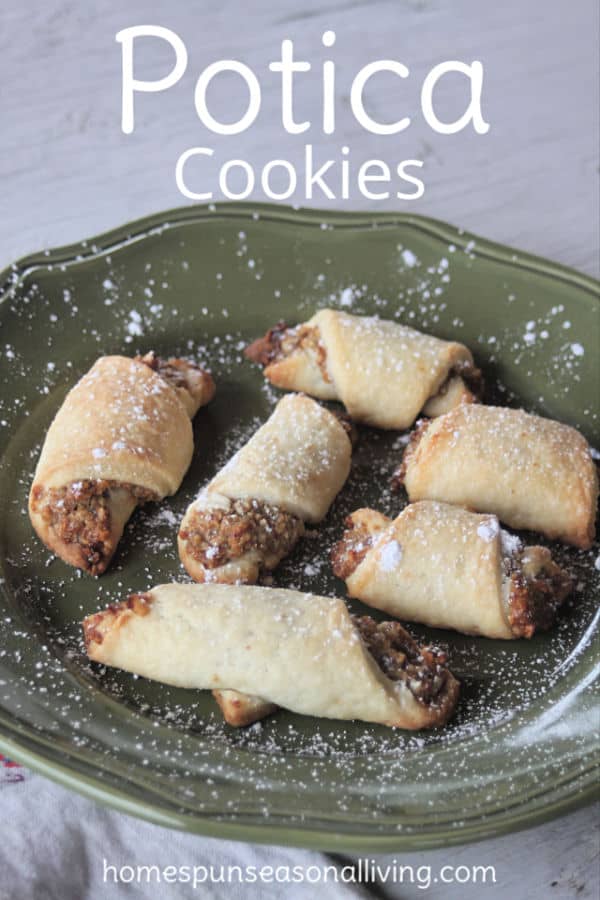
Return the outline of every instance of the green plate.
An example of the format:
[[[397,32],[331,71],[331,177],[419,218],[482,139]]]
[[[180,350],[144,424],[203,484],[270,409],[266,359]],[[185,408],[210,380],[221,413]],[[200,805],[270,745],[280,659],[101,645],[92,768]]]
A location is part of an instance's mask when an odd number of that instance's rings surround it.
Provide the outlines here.
[[[89,664],[82,651],[79,623],[83,616],[132,591],[184,576],[175,553],[177,522],[196,491],[269,414],[278,396],[240,355],[243,345],[281,317],[295,323],[325,305],[392,318],[468,344],[485,371],[489,400],[525,407],[579,426],[595,447],[600,444],[597,409],[599,326],[598,283],[566,268],[491,243],[434,220],[391,214],[346,214],[238,204],[172,210],[123,227],[82,244],[33,255],[0,275],[0,570],[0,746],[4,752],[64,784],[118,808],[162,824],[216,836],[344,850],[379,851],[433,847],[474,840],[540,822],[590,799],[596,782],[598,705],[592,690],[597,659],[598,546],[588,553],[557,547],[557,555],[575,575],[576,589],[553,632],[525,641],[505,643],[413,628],[448,648],[452,668],[464,685],[457,717],[441,732],[414,734],[362,724],[305,718],[283,712],[240,732],[223,725],[209,693],[173,689]],[[26,497],[43,435],[66,392],[99,355],[150,350],[192,355],[210,364],[218,385],[217,399],[197,416],[195,460],[176,498],[135,514],[109,573],[98,580],[79,574],[51,556],[33,535],[26,513]],[[277,584],[339,595],[344,588],[330,573],[326,552],[350,510],[366,504],[394,514],[406,500],[389,494],[388,483],[407,436],[363,429],[350,480],[315,539],[306,539],[274,575]]]

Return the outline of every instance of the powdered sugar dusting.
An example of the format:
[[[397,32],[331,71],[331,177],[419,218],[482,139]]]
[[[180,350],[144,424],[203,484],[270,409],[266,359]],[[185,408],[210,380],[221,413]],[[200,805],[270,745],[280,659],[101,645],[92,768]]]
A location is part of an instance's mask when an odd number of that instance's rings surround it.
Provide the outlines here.
[[[380,551],[380,564],[383,571],[388,572],[392,570],[399,565],[402,559],[402,549],[399,543],[395,540],[391,540],[384,545]]]
[[[418,260],[415,254],[411,250],[407,249],[402,249],[401,256],[403,261],[405,265],[411,268],[418,265]]]
[[[502,552],[505,556],[509,557],[514,555],[520,551],[523,547],[523,543],[520,538],[501,528],[500,532]]]
[[[493,517],[488,520],[481,522],[477,528],[477,534],[484,542],[489,543],[493,541],[497,536],[500,530],[497,518]]]

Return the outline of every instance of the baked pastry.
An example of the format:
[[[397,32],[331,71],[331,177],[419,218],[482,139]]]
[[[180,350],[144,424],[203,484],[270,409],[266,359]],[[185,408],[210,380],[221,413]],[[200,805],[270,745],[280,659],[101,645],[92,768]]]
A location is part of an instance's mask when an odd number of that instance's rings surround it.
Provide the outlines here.
[[[462,403],[475,401],[481,389],[481,373],[475,367],[471,353],[463,344],[438,339],[392,321],[326,309],[316,313],[308,322],[291,328],[281,322],[245,350],[246,357],[264,367],[265,377],[277,387],[304,392],[323,400],[337,400],[343,403],[350,417],[359,422],[386,429],[404,429],[410,427],[421,411],[430,416],[437,416]]]
[[[519,410],[479,405],[459,407],[432,421],[421,423],[413,433],[394,483],[405,485],[410,500],[433,499],[461,505],[480,512],[492,513],[512,528],[533,530],[584,549],[590,547],[594,539],[598,484],[596,467],[586,440],[572,427]]]
[[[200,582],[254,583],[262,571],[273,569],[291,550],[304,531],[304,522],[317,523],[324,517],[350,472],[352,445],[346,428],[336,416],[310,398],[296,394],[282,398],[267,421],[212,480],[189,506],[184,516],[179,533],[179,551],[181,560],[191,577]]]
[[[29,499],[29,514],[33,527],[46,546],[67,563],[95,575],[105,571],[116,549],[126,523],[136,506],[147,501],[156,501],[176,492],[192,458],[193,442],[191,419],[199,408],[213,398],[215,387],[211,376],[195,364],[182,359],[162,359],[150,353],[142,357],[105,356],[100,358],[68,394],[50,426],[37,464]]]
[[[233,727],[247,726],[272,714],[279,708],[276,704],[270,703],[259,697],[232,690],[213,690],[212,693],[219,706],[225,721]]]
[[[519,539],[501,529],[494,515],[479,515],[451,505],[429,501],[408,505],[394,521],[371,509],[359,509],[348,518],[346,532],[331,552],[334,573],[345,581],[349,595],[402,619],[492,638],[530,638],[536,630],[550,628],[557,610],[571,589],[570,577],[553,561],[549,549],[538,546],[525,547]]]
[[[437,650],[418,646],[399,623],[376,624],[370,617],[352,618],[343,601],[283,589],[217,584],[166,584],[88,617],[83,624],[87,654],[92,660],[178,687],[240,691],[297,713],[336,719],[355,719],[409,729],[427,728],[445,723],[455,709],[460,685],[445,667],[445,657]]]

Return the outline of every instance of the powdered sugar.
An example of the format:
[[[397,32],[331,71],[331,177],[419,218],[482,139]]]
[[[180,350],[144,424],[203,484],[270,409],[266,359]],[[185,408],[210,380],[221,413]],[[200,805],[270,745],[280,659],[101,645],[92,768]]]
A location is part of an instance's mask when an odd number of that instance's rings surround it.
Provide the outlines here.
[[[500,529],[497,518],[494,517],[480,523],[477,529],[477,534],[484,542],[489,543],[493,541],[497,536]]]
[[[407,249],[403,249],[401,253],[402,259],[405,265],[411,268],[418,265],[418,260],[415,254],[411,250]]]
[[[392,571],[395,567],[399,565],[402,559],[402,549],[399,543],[395,540],[391,540],[384,545],[380,551],[380,561],[381,569],[386,572]]]
[[[502,552],[506,556],[512,556],[521,550],[523,546],[521,539],[502,528],[500,532]]]

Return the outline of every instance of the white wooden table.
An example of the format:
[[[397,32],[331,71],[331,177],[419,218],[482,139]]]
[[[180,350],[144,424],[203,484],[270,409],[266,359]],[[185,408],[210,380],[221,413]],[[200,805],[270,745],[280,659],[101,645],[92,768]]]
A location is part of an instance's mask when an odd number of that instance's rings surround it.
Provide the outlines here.
[[[277,155],[299,166],[305,141],[311,142],[317,155],[338,157],[344,144],[357,162],[377,157],[392,163],[408,157],[424,160],[425,195],[418,201],[369,202],[356,191],[341,207],[403,210],[429,214],[598,276],[599,269],[598,116],[597,48],[598,12],[596,0],[506,0],[501,5],[470,0],[449,3],[442,0],[277,0],[223,0],[219,3],[179,0],[70,2],[66,0],[23,0],[0,8],[1,92],[0,182],[1,186],[0,267],[31,251],[81,239],[136,217],[184,202],[175,185],[174,166],[180,152],[193,145],[213,146],[220,161],[239,156],[258,166]],[[529,832],[455,850],[444,857],[454,863],[493,862],[498,868],[498,897],[597,897],[598,844],[594,812],[589,809]],[[185,40],[189,55],[188,70],[176,87],[166,92],[137,96],[135,133],[125,136],[120,129],[121,52],[114,33],[127,26],[150,23],[170,27]],[[418,107],[420,84],[432,65],[451,58],[482,61],[485,69],[483,109],[491,128],[486,136],[476,136],[470,128],[453,137],[434,133],[424,121]],[[201,70],[212,61],[230,57],[241,59],[261,77],[264,104],[256,124],[235,139],[209,134],[194,113],[193,90]],[[308,58],[314,67],[296,92],[297,119],[319,116],[319,67],[327,52],[336,61],[339,96],[336,133],[328,137],[315,127],[306,135],[290,136],[281,129],[278,79],[266,69],[285,37],[294,40],[296,58]],[[382,138],[362,130],[348,109],[349,84],[361,65],[382,58],[401,60],[412,70],[404,83],[392,75],[380,75],[365,95],[371,113],[389,121],[411,114],[412,126],[399,136]],[[211,88],[212,109],[229,109],[231,118],[244,112],[236,81],[224,79]],[[155,77],[170,66],[170,57],[159,44],[139,58],[139,77]],[[483,894],[477,889],[430,889],[429,896],[468,897]],[[327,28],[337,32],[335,48],[325,52],[320,37]],[[462,110],[439,88],[453,114]],[[397,896],[420,896],[422,890],[405,888]],[[445,855],[429,853],[428,863]]]

